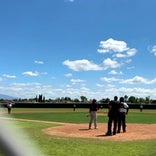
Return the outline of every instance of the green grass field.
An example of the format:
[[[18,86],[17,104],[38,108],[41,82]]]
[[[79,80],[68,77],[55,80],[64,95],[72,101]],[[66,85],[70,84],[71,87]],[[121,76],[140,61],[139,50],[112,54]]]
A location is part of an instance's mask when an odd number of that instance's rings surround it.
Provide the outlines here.
[[[140,141],[117,141],[92,139],[76,138],[60,137],[47,135],[42,132],[42,129],[54,126],[56,126],[56,124],[39,123],[19,121],[16,124],[17,129],[22,129],[26,132],[27,136],[31,138],[39,147],[39,149],[43,152],[48,156],[71,156],[69,155],[78,156],[135,156],[156,156],[156,151],[155,147],[156,143],[156,139]],[[11,116],[6,114],[5,113],[5,117],[16,118],[28,119],[35,120],[54,121],[58,122],[79,123],[88,123],[88,118],[85,116],[89,113],[87,109],[78,109],[74,112],[69,109],[20,109],[14,108]],[[127,123],[144,123],[149,124],[156,123],[156,110],[145,110],[141,113],[137,110],[130,110],[127,119]],[[108,119],[106,116],[107,113],[105,109],[99,111],[100,115],[98,118],[98,122],[106,123]],[[28,112],[33,110],[37,112]],[[0,114],[0,116],[4,116],[4,114]]]

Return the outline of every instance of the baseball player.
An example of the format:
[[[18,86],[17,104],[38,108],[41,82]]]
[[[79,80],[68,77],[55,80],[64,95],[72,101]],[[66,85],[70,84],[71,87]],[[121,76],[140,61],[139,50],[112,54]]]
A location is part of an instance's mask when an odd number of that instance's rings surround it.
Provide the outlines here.
[[[8,110],[8,114],[11,114],[12,103],[8,103],[7,106]]]
[[[90,118],[89,125],[89,129],[91,129],[92,123],[94,120],[94,128],[97,129],[97,113],[96,115],[98,108],[98,106],[96,102],[96,99],[93,99],[89,109]]]

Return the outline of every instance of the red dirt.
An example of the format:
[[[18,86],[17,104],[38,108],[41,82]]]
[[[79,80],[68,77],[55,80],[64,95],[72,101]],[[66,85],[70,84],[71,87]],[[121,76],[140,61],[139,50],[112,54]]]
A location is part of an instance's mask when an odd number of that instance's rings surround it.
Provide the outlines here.
[[[66,137],[70,137],[89,138],[94,138],[104,140],[108,139],[111,140],[128,141],[141,140],[156,139],[156,134],[155,132],[156,128],[156,124],[128,124],[127,127],[127,131],[126,133],[122,133],[111,136],[105,136],[105,134],[107,130],[107,124],[103,123],[99,123],[98,125],[98,129],[93,129],[89,130],[88,128],[88,124],[65,124],[55,127],[48,128],[43,130],[43,132],[48,133],[46,134],[52,135]]]

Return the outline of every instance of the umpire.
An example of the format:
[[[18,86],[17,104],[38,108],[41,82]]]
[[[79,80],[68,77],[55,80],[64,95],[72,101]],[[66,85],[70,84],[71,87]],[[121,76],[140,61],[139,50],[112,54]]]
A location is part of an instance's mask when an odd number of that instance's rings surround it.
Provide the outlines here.
[[[120,105],[118,119],[118,129],[117,133],[120,133],[121,127],[122,127],[123,132],[126,132],[126,115],[128,114],[129,108],[128,104],[124,102],[124,98],[122,97],[120,97]]]
[[[117,128],[118,114],[119,105],[118,98],[117,96],[114,96],[114,100],[110,101],[109,105],[108,106],[108,110],[109,108],[108,113],[108,118],[109,116],[108,123],[108,129],[106,135],[112,135],[112,123],[113,125],[113,135],[116,135]]]

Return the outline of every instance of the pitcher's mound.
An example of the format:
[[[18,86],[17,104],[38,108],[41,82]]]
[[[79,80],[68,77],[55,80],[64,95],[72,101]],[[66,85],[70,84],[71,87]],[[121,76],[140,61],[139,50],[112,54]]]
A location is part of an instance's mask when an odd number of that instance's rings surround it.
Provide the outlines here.
[[[55,127],[48,128],[43,130],[46,133],[50,135],[60,136],[67,137],[76,137],[85,138],[89,138],[104,139],[102,140],[108,139],[124,141],[143,140],[152,139],[156,139],[156,124],[127,124],[127,129],[126,133],[121,132],[121,133],[111,136],[106,136],[105,134],[107,130],[107,124],[105,123],[98,123],[98,129],[95,129],[93,128],[89,130],[88,128],[88,124],[75,124],[63,123],[65,124]]]

